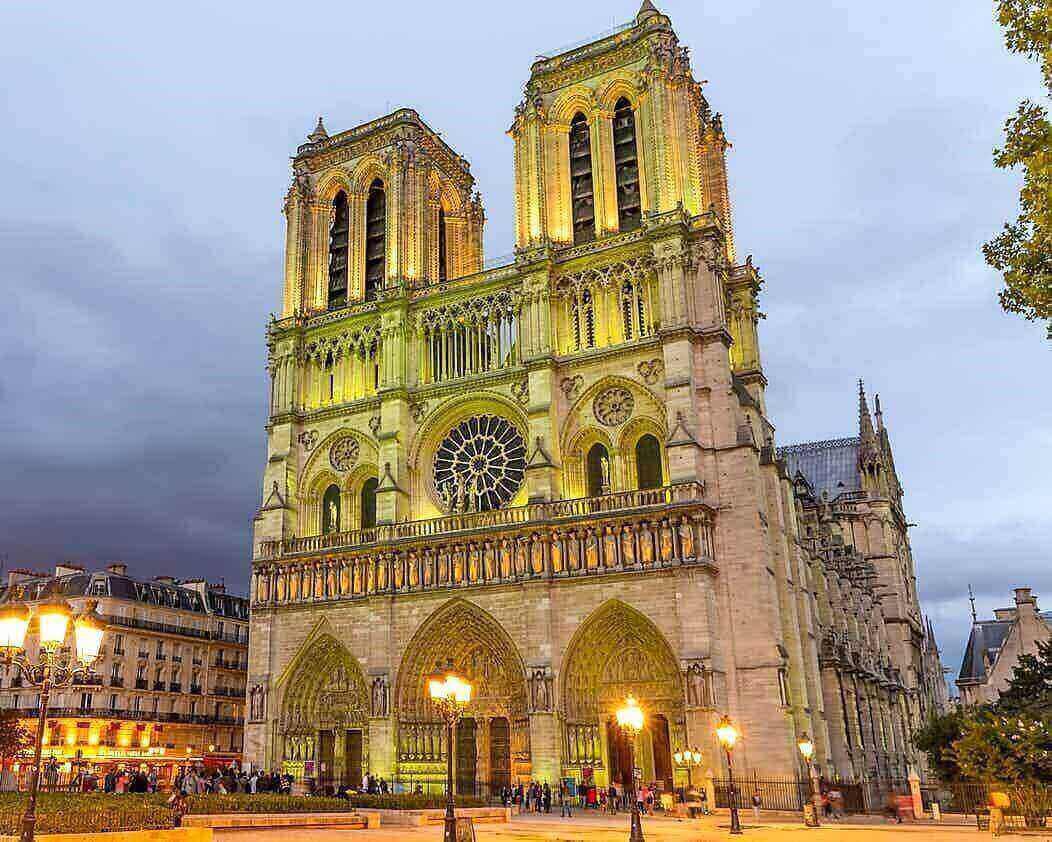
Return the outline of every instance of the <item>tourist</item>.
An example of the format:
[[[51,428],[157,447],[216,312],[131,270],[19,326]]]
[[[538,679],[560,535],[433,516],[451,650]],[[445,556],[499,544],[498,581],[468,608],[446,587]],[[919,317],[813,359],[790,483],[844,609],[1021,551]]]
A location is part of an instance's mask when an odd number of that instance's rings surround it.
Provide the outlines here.
[[[762,801],[759,790],[755,790],[751,799],[752,809],[755,821],[760,822],[760,812]]]
[[[552,795],[549,783],[545,781],[542,791],[542,797],[544,809],[544,813],[549,814],[551,813],[551,807]]]
[[[839,821],[843,816],[843,794],[835,785],[829,792],[830,817],[835,821]]]
[[[698,795],[700,802],[700,807],[702,815],[710,815],[710,811],[708,803],[708,795],[707,788],[703,788],[698,791]]]
[[[558,795],[560,806],[560,817],[572,817],[572,800],[574,794],[572,790],[572,780],[560,779]]]
[[[620,797],[618,789],[616,784],[612,782],[607,789],[607,809],[609,813],[616,815],[618,810],[618,802]]]

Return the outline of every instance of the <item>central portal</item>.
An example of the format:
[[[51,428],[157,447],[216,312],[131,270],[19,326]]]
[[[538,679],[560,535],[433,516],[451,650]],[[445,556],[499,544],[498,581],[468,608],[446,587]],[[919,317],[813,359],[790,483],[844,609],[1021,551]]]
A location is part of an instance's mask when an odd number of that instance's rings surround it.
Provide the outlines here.
[[[502,788],[511,784],[511,746],[510,727],[508,719],[504,717],[497,717],[490,720],[490,779],[489,783],[492,791],[497,792]]]
[[[362,730],[347,730],[344,735],[344,760],[343,783],[346,788],[360,790],[362,783]]]

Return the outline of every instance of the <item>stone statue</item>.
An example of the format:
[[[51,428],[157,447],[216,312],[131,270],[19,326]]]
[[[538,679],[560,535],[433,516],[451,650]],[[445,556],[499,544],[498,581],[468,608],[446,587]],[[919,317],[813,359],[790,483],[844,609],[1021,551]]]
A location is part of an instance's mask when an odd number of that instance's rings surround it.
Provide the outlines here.
[[[609,459],[604,455],[600,457],[601,483],[601,489],[602,493],[609,493],[611,489],[611,475]]]
[[[339,532],[339,510],[335,501],[330,501],[328,505],[329,525],[328,532]]]

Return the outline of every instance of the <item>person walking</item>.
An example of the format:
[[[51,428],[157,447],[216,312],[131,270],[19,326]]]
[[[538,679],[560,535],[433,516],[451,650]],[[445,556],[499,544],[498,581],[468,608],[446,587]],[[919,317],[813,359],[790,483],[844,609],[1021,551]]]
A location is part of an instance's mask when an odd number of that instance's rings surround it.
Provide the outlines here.
[[[561,779],[559,785],[558,795],[560,806],[560,817],[572,818],[572,795],[569,784],[565,779]]]
[[[762,805],[762,801],[759,790],[755,790],[751,800],[753,815],[756,822],[760,822],[760,810]]]

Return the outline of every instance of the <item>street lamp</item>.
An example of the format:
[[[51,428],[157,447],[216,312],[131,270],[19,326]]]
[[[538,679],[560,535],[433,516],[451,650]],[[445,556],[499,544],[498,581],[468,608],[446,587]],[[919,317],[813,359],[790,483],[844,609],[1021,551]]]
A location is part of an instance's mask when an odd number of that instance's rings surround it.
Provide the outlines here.
[[[692,768],[702,763],[702,755],[696,748],[688,748],[674,753],[673,757],[677,765],[686,767],[688,779],[688,792],[693,789],[692,774]]]
[[[25,652],[25,639],[31,615],[24,605],[11,605],[0,610],[0,664],[17,667],[29,684],[41,688],[34,748],[34,766],[30,781],[29,801],[22,822],[20,842],[33,842],[43,740],[51,689],[87,683],[93,676],[93,665],[98,659],[106,626],[95,612],[96,601],[89,601],[83,612],[74,618],[69,604],[65,600],[54,598],[38,605],[35,614],[37,619],[39,651],[34,660]],[[74,652],[63,648],[72,621]]]
[[[728,776],[731,825],[730,834],[741,834],[742,830],[738,813],[736,791],[733,774],[732,751],[740,735],[738,731],[725,714],[716,726],[716,733],[719,741],[725,752],[728,768]]]
[[[644,717],[643,713],[634,697],[629,695],[625,702],[624,706],[617,710],[616,717],[618,725],[627,738],[629,749],[631,787],[630,792],[632,809],[631,816],[630,842],[644,842],[635,784],[634,740],[644,726]]]
[[[804,812],[805,825],[809,827],[819,827],[819,813],[820,795],[817,785],[817,778],[813,763],[815,745],[805,731],[798,740],[798,748],[806,763],[811,787],[811,805],[805,805]]]
[[[428,679],[428,690],[431,701],[442,714],[447,726],[447,800],[444,824],[444,842],[456,842],[456,826],[453,778],[453,754],[455,725],[461,717],[464,709],[470,701],[472,692],[472,685],[456,673],[453,667],[452,661],[447,661],[446,669],[438,668]]]

